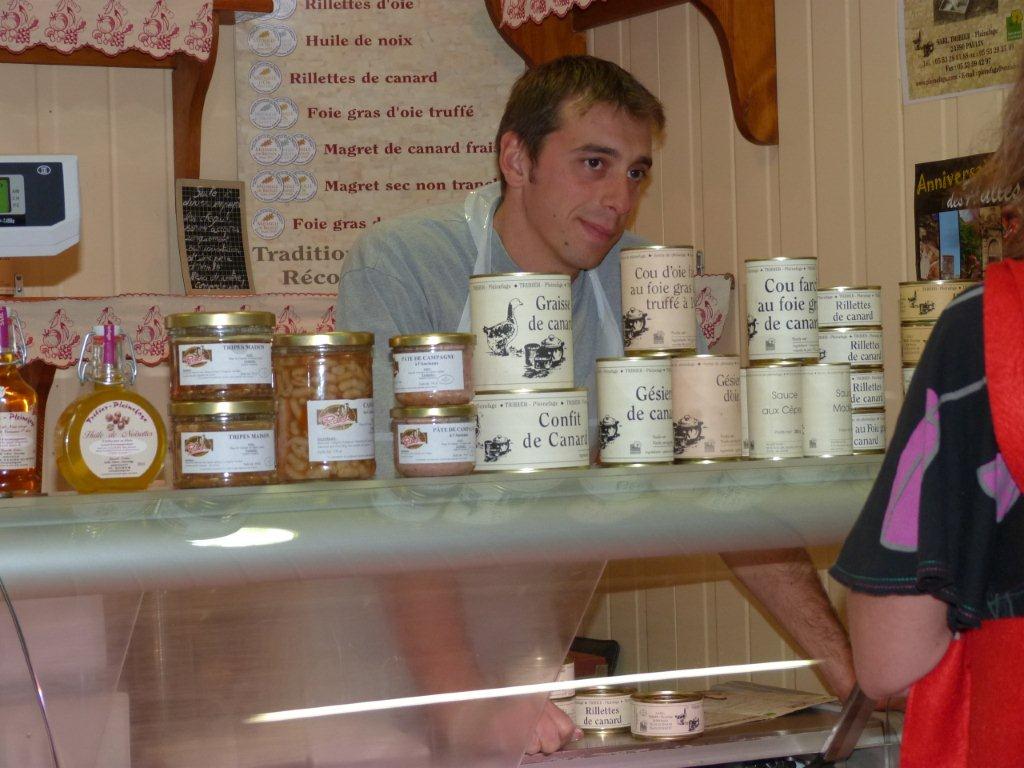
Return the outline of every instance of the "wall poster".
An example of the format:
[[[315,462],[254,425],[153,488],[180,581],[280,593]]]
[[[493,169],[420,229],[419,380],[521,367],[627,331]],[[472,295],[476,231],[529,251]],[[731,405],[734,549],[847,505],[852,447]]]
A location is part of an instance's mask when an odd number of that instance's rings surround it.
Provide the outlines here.
[[[901,68],[903,77],[905,103],[1005,85],[1015,80],[1024,24],[1024,5],[1018,0],[902,0],[900,30],[902,54]]]
[[[236,25],[236,76],[239,179],[246,185],[251,263],[258,292],[322,292],[335,290],[342,258],[363,231],[377,221],[424,206],[463,198],[469,190],[497,178],[493,139],[510,86],[525,66],[499,36],[481,0],[275,0],[273,14]]]

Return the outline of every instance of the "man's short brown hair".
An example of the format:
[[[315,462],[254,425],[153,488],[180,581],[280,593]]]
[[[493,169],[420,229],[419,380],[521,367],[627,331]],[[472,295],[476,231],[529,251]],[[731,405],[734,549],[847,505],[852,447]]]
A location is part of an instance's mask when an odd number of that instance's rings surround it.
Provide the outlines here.
[[[659,100],[627,71],[614,63],[591,56],[579,55],[563,57],[527,70],[513,85],[497,133],[496,148],[500,148],[501,137],[508,131],[516,133],[523,143],[531,160],[536,160],[545,138],[560,127],[560,110],[564,104],[575,102],[583,112],[595,104],[608,104],[623,110],[633,118],[649,123],[654,131],[659,133],[664,129],[665,119],[663,108]]]

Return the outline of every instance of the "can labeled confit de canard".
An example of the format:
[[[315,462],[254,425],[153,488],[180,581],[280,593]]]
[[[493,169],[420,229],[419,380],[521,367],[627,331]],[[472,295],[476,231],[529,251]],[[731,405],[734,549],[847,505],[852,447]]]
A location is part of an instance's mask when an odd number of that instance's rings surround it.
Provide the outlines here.
[[[830,327],[861,327],[882,326],[881,302],[881,286],[835,286],[818,289],[818,319],[819,329]]]
[[[748,350],[751,366],[761,365],[768,361],[794,360],[809,363],[817,362],[819,356],[817,294],[817,260],[813,258],[777,258],[747,261],[745,265]]]
[[[881,327],[837,327],[831,328],[819,329],[819,362],[827,364],[834,363],[848,363],[854,367],[875,367],[883,365],[883,333]]]
[[[834,456],[849,455],[852,451],[852,426],[850,396],[851,369],[848,363],[806,365],[802,368],[803,406],[803,455],[808,456]]]
[[[873,410],[852,411],[853,449],[854,454],[869,454],[884,453],[886,438],[885,415],[884,409],[877,409]]]
[[[704,732],[705,724],[703,698],[702,694],[673,691],[658,691],[647,693],[633,693],[632,698],[632,721],[631,732],[633,736],[644,739],[657,740],[675,740],[696,736]]]
[[[978,281],[948,280],[903,282],[899,283],[899,315],[901,323],[931,321],[937,320],[940,314],[956,296],[973,286],[978,285]]]
[[[739,356],[696,355],[672,358],[672,401],[675,453],[676,461],[689,461],[737,458],[742,455],[743,435],[741,404],[741,369]]]
[[[697,251],[692,245],[678,246],[652,246],[623,249],[620,254],[622,319],[624,348],[627,356],[638,352],[667,351],[681,353],[695,350],[697,342],[694,303],[694,285],[697,263]]]
[[[523,391],[477,394],[473,401],[477,411],[478,427],[476,458],[476,472],[513,471],[523,472],[558,468],[585,467],[589,465],[588,397],[585,389],[558,391]]]
[[[769,366],[747,368],[748,426],[751,459],[803,457],[803,433],[802,366],[794,364],[774,364]]]
[[[575,724],[581,729],[590,733],[609,733],[630,731],[632,721],[632,695],[637,691],[633,688],[603,685],[587,688],[577,689],[575,703]]]
[[[596,363],[596,379],[598,403],[597,414],[600,444],[600,462],[604,464],[667,463],[673,461],[673,436],[671,360],[666,358],[617,357],[598,359]]]
[[[493,392],[524,388],[539,390],[559,390],[573,388],[573,347],[571,286],[569,275],[532,273],[507,273],[488,275],[475,275],[469,278],[470,317],[471,329],[476,338],[473,359],[473,379],[476,392]]]

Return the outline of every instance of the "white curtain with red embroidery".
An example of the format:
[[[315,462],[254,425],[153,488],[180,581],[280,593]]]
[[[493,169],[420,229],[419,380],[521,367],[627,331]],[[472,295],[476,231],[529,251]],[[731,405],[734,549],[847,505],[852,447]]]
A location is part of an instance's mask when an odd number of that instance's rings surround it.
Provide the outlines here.
[[[212,38],[212,2],[208,0],[127,0],[127,5],[117,0],[0,0],[0,47],[16,54],[39,44],[66,54],[87,46],[112,56],[129,50],[138,50],[159,59],[177,53],[185,53],[201,60],[208,59]]]
[[[594,0],[502,0],[502,25],[507,27],[516,28],[528,21],[539,23],[552,13],[562,18],[575,6],[581,8],[587,8]]]

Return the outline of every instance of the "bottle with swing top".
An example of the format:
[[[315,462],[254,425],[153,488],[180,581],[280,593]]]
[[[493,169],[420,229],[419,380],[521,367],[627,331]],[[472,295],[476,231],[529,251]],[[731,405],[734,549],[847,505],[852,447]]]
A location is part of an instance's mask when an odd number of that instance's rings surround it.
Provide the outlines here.
[[[26,345],[20,323],[9,315],[7,307],[0,307],[0,494],[23,495],[40,493],[40,476],[37,455],[37,393],[22,377],[19,369],[26,359]]]

